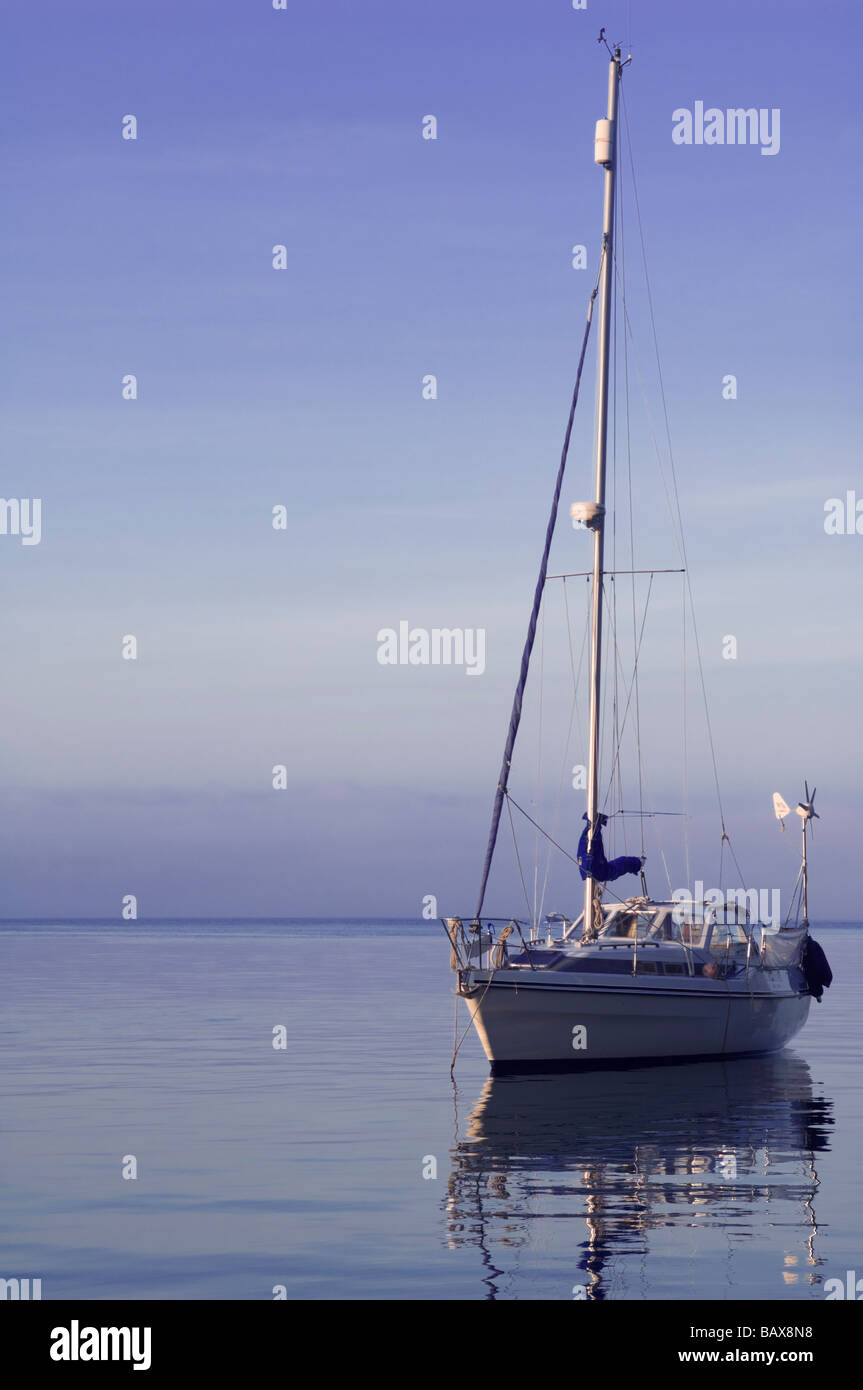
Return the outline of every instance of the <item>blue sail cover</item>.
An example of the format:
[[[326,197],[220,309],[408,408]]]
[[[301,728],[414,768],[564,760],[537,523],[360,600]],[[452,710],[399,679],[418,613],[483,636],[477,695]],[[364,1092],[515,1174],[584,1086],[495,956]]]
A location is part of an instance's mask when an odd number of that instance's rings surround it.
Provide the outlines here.
[[[607,823],[607,816],[600,814],[597,826],[592,839],[592,848],[588,852],[588,841],[589,825],[586,824],[579,841],[577,852],[577,861],[582,881],[589,877],[603,883],[613,881],[624,875],[641,873],[642,861],[638,856],[621,856],[610,861],[606,860],[602,839],[601,827]],[[587,822],[588,818],[586,813],[582,818]]]

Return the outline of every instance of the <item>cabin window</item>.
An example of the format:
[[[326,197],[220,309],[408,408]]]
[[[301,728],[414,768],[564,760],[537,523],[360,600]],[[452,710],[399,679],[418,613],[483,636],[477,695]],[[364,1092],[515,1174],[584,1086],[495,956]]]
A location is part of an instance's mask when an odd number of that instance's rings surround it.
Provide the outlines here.
[[[624,910],[615,913],[608,918],[602,933],[605,936],[644,940],[648,935],[653,925],[653,918],[648,914]]]
[[[723,921],[717,920],[713,926],[711,941],[712,949],[725,949],[737,943],[745,943],[748,939],[742,926],[730,920]]]
[[[676,937],[685,945],[694,948],[700,948],[704,943],[706,932],[706,923],[689,919],[685,919],[677,925]]]

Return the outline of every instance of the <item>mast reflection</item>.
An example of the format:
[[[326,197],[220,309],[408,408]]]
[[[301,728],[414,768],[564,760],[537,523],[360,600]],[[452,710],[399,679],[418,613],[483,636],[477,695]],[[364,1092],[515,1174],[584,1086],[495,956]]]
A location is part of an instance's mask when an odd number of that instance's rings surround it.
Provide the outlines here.
[[[828,1150],[833,1101],[814,1096],[808,1064],[794,1054],[781,1054],[742,1061],[564,1075],[489,1077],[469,1117],[464,1137],[456,1135],[445,1207],[447,1242],[452,1248],[474,1246],[481,1252],[486,1299],[511,1296],[526,1266],[542,1264],[547,1274],[561,1268],[561,1297],[593,1300],[652,1297],[651,1263],[661,1260],[724,1257],[724,1287],[735,1289],[735,1256],[770,1229],[784,1259],[784,1283],[819,1284],[816,1244],[817,1155]]]

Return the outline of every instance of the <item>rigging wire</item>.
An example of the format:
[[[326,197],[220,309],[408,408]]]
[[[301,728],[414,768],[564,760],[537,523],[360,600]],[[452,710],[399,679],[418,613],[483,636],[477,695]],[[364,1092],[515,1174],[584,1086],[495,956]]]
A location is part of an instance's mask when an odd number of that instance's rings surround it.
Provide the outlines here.
[[[686,588],[684,583],[682,587],[682,731],[683,757],[683,788],[685,820],[684,825],[684,850],[686,883],[691,884],[689,824],[688,738],[687,707],[687,629]],[[718,881],[718,887],[723,886],[721,877]]]
[[[562,853],[573,863],[578,867],[578,861],[574,856],[555,840],[519,805],[507,790],[505,797],[508,807],[512,805],[544,836]]]
[[[615,293],[612,297],[612,361],[611,365],[612,381],[611,423],[612,443],[610,464],[612,496],[612,570],[617,570],[617,428],[618,406],[618,297]],[[612,668],[612,744],[619,748],[620,737],[619,673],[620,662],[615,640],[615,658]],[[617,585],[612,580],[608,608],[613,634],[617,632]],[[617,205],[616,218],[618,228],[620,221],[621,181],[618,172],[616,198]],[[612,827],[610,839],[612,855],[618,852],[616,827]],[[623,799],[622,786],[620,780],[620,760],[617,758],[618,790],[618,801]],[[625,826],[623,837],[625,853],[626,841]],[[612,781],[616,765],[612,762]],[[603,594],[606,588],[603,576]]]
[[[587,315],[558,471],[542,556],[511,714],[510,723],[492,811],[492,819],[475,915],[476,919],[480,916],[496,844],[503,799],[506,793],[511,767],[512,756],[521,716],[523,698],[535,636],[538,613],[546,579],[548,559],[557,517],[560,495],[566,464],[591,325],[594,303],[597,296],[603,268],[606,264],[607,245],[604,241],[596,279],[588,304]]]
[[[653,576],[651,575],[640,629],[635,650],[633,669],[633,679],[630,685],[620,737],[615,749],[614,758],[604,804],[607,804],[611,792],[615,770],[614,764],[619,764],[622,736],[625,729],[629,708],[632,697],[639,660],[652,588]],[[616,628],[612,618],[612,636],[615,655],[615,669],[620,664],[620,652],[616,632]]]
[[[544,695],[546,604],[544,590],[539,619],[540,636],[539,645],[538,714],[537,766],[536,773],[535,804],[537,808],[537,815],[541,814],[541,782],[542,772]],[[537,834],[534,846],[533,905],[532,925],[537,922],[540,840]]]
[[[631,323],[627,317],[627,327],[632,343],[634,359],[654,450],[672,525],[672,530],[683,564],[682,572],[686,578],[687,594],[689,601],[689,615],[694,634],[700,687],[705,710],[705,719],[713,771],[713,777],[722,832],[721,840],[720,875],[722,871],[724,848],[726,842],[741,882],[745,888],[745,881],[726,827],[719,783],[717,761],[707,701],[706,686],[694,610],[694,604],[688,572],[686,551],[682,531],[682,522],[679,518],[679,498],[674,480],[675,497],[678,513],[676,518],[672,503],[645,384]]]
[[[651,327],[662,405],[682,556],[684,565],[687,569],[686,580],[694,640],[718,806],[722,832],[722,842],[728,842],[729,851],[743,883],[743,877],[726,827],[712,726],[692,591],[686,556],[685,540],[671,437],[668,409],[660,358],[654,306],[647,261],[645,240],[639,202],[625,92],[621,83],[621,95],[632,179],[633,193],[641,247]]]
[[[509,796],[507,792],[506,797],[507,807],[512,834],[516,858],[527,908],[528,918],[533,922],[531,914],[531,906],[522,868],[515,829],[509,804]]]
[[[572,685],[572,696],[568,726],[552,824],[555,835],[559,833],[563,788],[568,769],[572,738],[573,724],[577,721],[579,738],[583,744],[583,729],[578,713],[578,692],[589,627],[590,586],[589,581],[584,585],[587,602],[581,647],[577,670],[575,665],[572,635],[572,629],[565,578],[562,585]],[[546,862],[537,920],[542,921],[545,900],[550,873],[552,848],[550,843],[546,851]]]
[[[631,431],[631,412],[628,337],[624,326],[623,339],[624,399],[625,405],[627,478],[627,489],[629,516],[629,538],[630,564],[634,572],[636,568],[635,552]],[[626,243],[625,235],[624,196],[625,182],[622,168],[619,172],[619,238],[622,293],[622,309],[625,325],[627,313]],[[639,683],[637,661],[634,670],[635,694],[635,723],[639,802],[642,812],[644,803],[643,788]],[[636,613],[636,580],[633,572],[631,593],[632,601],[632,619],[633,651],[636,649],[637,618]],[[640,831],[640,851],[643,859],[645,855],[644,828],[642,820]]]

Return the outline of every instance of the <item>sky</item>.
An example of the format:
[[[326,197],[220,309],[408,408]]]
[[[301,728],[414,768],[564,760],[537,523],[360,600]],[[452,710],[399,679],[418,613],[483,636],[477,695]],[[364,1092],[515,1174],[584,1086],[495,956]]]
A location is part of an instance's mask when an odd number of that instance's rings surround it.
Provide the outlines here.
[[[115,916],[134,894],[140,916],[418,916],[429,897],[440,913],[471,913],[601,234],[602,175],[593,162],[593,123],[605,113],[608,53],[596,43],[600,25],[628,52],[618,258],[633,334],[628,342],[618,295],[612,488],[633,496],[633,523],[617,521],[620,568],[680,566],[656,452],[669,479],[664,413],[642,262],[640,219],[726,825],[746,884],[790,892],[797,870],[798,821],[782,831],[771,814],[774,790],[794,805],[806,780],[819,786],[810,901],[812,917],[858,919],[855,866],[860,837],[861,534],[827,534],[824,504],[863,489],[859,450],[861,113],[850,64],[863,28],[855,3],[737,0],[724,4],[488,0],[316,3],[310,0],[63,5],[7,5],[3,24],[3,499],[41,499],[40,543],[0,533],[4,675],[0,692],[0,916]],[[651,808],[678,813],[646,825],[651,891],[717,881],[721,829],[680,575],[655,576],[639,667],[640,734]],[[573,852],[585,803],[570,774],[585,759],[581,707],[567,738],[572,686],[562,581],[552,581],[511,784],[515,799]],[[589,352],[550,572],[588,569],[589,537],[569,525],[569,503],[591,497],[595,356]],[[379,663],[379,632],[400,624],[484,632],[485,668]],[[780,148],[674,143],[673,113],[696,106],[780,111]],[[507,819],[486,910],[526,912]],[[544,907],[577,911],[581,893],[573,864],[555,855]],[[529,900],[546,850],[518,829]],[[631,661],[632,593],[619,592],[622,672]],[[584,592],[567,580],[575,658],[583,637]],[[573,246],[586,247],[586,269],[573,269]],[[690,872],[676,843],[688,827]],[[649,581],[636,580],[639,623]]]

